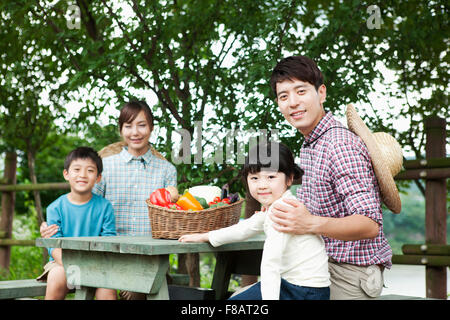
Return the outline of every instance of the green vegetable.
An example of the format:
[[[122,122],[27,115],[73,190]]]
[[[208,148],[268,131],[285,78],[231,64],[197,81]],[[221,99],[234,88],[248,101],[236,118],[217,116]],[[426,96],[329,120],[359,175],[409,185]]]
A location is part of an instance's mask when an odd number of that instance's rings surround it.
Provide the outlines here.
[[[206,198],[195,196],[194,196],[197,201],[201,204],[204,209],[210,208],[209,207],[209,206],[206,200],[204,199]]]
[[[211,205],[210,208],[214,208],[229,205],[226,203],[222,202],[218,202],[218,203]]]

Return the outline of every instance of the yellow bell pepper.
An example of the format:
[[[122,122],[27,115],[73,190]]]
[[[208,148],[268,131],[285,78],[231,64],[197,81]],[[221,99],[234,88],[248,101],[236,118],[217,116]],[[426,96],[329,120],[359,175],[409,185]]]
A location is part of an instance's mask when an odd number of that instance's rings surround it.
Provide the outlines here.
[[[190,209],[194,211],[202,210],[203,208],[201,204],[200,204],[198,200],[196,200],[194,196],[188,192],[187,192],[181,196],[176,203],[177,204],[185,210],[189,210]]]

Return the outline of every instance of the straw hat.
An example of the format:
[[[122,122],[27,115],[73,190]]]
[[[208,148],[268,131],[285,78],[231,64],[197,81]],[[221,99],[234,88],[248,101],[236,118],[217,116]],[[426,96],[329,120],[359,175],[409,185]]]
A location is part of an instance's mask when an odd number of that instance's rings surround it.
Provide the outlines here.
[[[121,152],[123,147],[127,145],[124,141],[121,141],[114,143],[107,146],[101,149],[98,153],[101,158],[105,158],[119,153]],[[168,161],[155,149],[150,144],[150,149],[153,155],[163,160],[164,160]]]
[[[402,149],[399,143],[389,134],[382,132],[372,133],[359,116],[353,105],[349,104],[346,111],[347,123],[349,129],[360,137],[367,147],[380,188],[382,200],[389,209],[394,213],[400,213],[401,209],[401,202],[398,190],[393,177],[398,174],[402,167],[403,161]]]

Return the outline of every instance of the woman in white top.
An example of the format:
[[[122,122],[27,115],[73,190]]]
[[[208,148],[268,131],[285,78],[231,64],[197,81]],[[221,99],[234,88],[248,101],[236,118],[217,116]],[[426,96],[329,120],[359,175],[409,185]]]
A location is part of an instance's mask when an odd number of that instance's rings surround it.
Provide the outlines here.
[[[292,184],[293,180],[300,178],[302,171],[295,163],[292,153],[285,145],[273,142],[258,145],[250,151],[241,172],[244,184],[250,193],[262,206],[262,211],[257,212],[249,218],[229,227],[208,232],[181,236],[179,242],[209,242],[214,246],[219,246],[226,243],[240,241],[265,231],[266,237],[261,264],[261,281],[233,297],[236,300],[328,300],[330,280],[328,269],[328,259],[322,237],[315,235],[300,235],[288,234],[276,231],[272,226],[273,222],[269,217],[273,203],[284,198],[294,198],[289,189]]]

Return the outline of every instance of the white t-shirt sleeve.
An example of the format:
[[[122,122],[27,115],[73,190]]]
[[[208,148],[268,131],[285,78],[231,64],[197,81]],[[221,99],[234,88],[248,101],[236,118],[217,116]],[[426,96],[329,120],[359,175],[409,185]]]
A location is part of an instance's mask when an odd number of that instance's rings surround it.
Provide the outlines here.
[[[236,224],[228,227],[212,231],[208,233],[210,244],[215,247],[228,243],[242,241],[251,237],[264,231],[264,223],[266,212],[259,211],[253,214],[250,218],[243,220]]]

